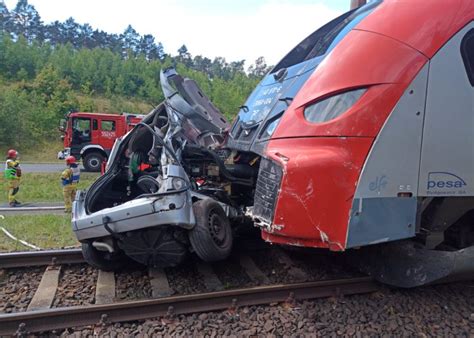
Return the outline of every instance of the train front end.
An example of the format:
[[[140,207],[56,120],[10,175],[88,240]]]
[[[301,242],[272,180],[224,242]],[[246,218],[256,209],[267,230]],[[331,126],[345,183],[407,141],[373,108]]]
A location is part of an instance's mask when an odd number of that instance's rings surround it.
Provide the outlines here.
[[[257,92],[242,109],[232,131],[230,145],[241,150],[249,150],[262,155],[253,207],[246,212],[262,230],[262,237],[269,242],[296,246],[326,248],[335,251],[371,246],[382,257],[399,255],[391,275],[381,267],[388,261],[377,264],[372,261],[369,270],[385,282],[401,286],[415,286],[445,277],[462,265],[461,273],[468,270],[461,260],[472,256],[473,232],[472,226],[459,225],[460,219],[471,213],[474,178],[472,147],[472,134],[473,93],[470,78],[472,55],[465,51],[472,47],[471,31],[473,27],[474,7],[469,1],[457,0],[456,4],[439,1],[431,2],[375,1],[335,19],[306,39],[288,54],[261,83],[268,88]],[[470,127],[436,136],[451,119],[470,122]],[[460,150],[459,146],[471,154],[470,160],[459,160],[452,154]],[[403,254],[414,257],[409,264],[400,264]],[[450,217],[438,214],[450,203]],[[440,259],[439,251],[458,253]],[[464,235],[453,235],[458,227],[463,229]],[[426,260],[440,261],[435,267]],[[436,150],[438,141],[445,145]],[[438,154],[440,148],[447,152]]]

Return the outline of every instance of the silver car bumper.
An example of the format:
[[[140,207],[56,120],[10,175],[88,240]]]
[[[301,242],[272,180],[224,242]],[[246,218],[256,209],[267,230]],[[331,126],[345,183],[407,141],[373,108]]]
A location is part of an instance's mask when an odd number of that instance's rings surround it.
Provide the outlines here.
[[[106,228],[105,223],[114,234],[116,234],[162,225],[170,225],[190,229],[195,225],[195,220],[192,208],[192,201],[189,191],[162,196],[146,197],[132,200],[115,207],[107,208],[91,214],[86,214],[84,204],[85,192],[78,191],[73,207],[72,227],[79,241],[110,236],[111,234]]]

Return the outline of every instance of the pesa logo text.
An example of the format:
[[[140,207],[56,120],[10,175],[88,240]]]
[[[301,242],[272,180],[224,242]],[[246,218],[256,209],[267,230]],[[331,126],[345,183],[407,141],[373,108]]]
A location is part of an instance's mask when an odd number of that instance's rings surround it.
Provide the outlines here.
[[[428,175],[428,179],[427,188],[428,192],[442,191],[446,193],[449,189],[451,193],[466,193],[463,191],[459,191],[459,189],[463,189],[467,185],[465,181],[460,177],[454,174],[447,172],[430,172]]]

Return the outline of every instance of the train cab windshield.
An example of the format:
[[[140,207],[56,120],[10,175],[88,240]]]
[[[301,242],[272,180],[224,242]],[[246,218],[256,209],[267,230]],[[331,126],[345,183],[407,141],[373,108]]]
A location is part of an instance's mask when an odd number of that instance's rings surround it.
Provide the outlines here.
[[[250,144],[257,138],[268,138],[276,128],[281,117],[299,90],[304,84],[314,70],[324,58],[355,26],[375,9],[383,1],[373,1],[359,8],[345,13],[320,28],[306,38],[288,53],[266,76],[241,108],[231,131],[231,137],[239,144]],[[244,150],[240,145],[231,144],[235,147]]]

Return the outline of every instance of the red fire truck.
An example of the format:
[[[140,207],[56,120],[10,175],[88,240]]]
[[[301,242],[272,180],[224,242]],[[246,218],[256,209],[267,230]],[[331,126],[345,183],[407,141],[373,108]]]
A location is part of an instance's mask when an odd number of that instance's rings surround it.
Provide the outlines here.
[[[116,139],[122,136],[132,129],[135,125],[141,121],[144,115],[130,114],[126,113],[118,114],[106,114],[82,112],[72,112],[67,114],[65,119],[61,120],[60,129],[64,143],[64,149],[58,153],[58,159],[63,159],[70,155],[74,156],[77,160],[82,159],[84,167],[86,171],[100,171],[102,163],[108,156]]]

